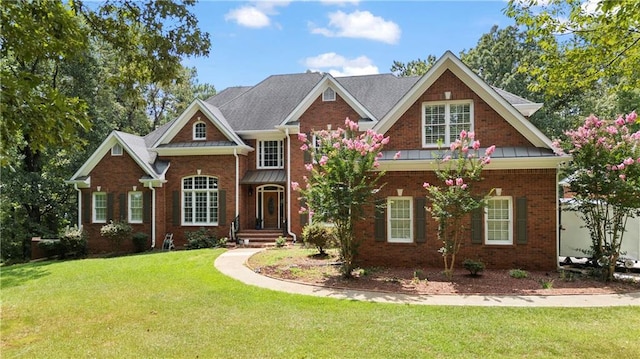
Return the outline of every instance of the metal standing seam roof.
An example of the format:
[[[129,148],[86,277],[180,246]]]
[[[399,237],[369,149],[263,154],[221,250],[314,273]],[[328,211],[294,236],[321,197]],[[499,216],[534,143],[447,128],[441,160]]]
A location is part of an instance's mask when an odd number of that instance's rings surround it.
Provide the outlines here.
[[[249,170],[240,182],[242,184],[256,184],[269,183],[282,184],[286,183],[286,175],[284,170]]]
[[[497,147],[491,157],[492,158],[529,158],[552,157],[556,157],[555,153],[550,149],[527,147]],[[443,149],[444,150],[432,149],[423,149],[419,150],[407,150],[401,151],[401,160],[433,160],[439,156],[443,156],[449,153],[450,151]],[[383,155],[380,161],[393,160],[394,157],[397,151],[394,150],[382,151]],[[479,148],[479,154],[482,155],[486,152],[486,148]]]

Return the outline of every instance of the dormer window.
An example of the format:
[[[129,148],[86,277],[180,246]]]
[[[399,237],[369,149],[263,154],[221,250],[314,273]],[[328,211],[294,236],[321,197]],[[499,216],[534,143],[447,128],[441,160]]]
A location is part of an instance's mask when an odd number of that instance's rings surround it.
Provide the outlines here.
[[[206,140],[206,126],[204,122],[196,122],[198,123],[194,124],[193,131],[193,139],[196,140]]]
[[[427,102],[422,103],[423,147],[435,147],[441,144],[447,146],[458,138],[462,130],[469,131],[473,131],[474,125],[473,102],[468,100],[459,101]]]
[[[114,156],[122,156],[123,152],[123,147],[118,143],[111,148],[111,155]]]
[[[326,102],[329,101],[335,101],[336,99],[336,95],[335,91],[331,88],[329,87],[323,92],[323,96],[322,100]]]

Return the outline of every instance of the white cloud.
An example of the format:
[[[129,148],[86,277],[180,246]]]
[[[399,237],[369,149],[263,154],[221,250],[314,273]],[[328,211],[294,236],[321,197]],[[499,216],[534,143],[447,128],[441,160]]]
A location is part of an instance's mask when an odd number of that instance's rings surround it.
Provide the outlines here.
[[[237,8],[230,11],[225,15],[225,20],[230,21],[228,20],[234,21],[240,25],[251,28],[262,28],[271,25],[271,21],[270,17],[278,14],[275,8],[279,6],[281,7],[288,6],[291,1],[260,1],[255,3],[255,5],[248,5]]]
[[[358,0],[320,0],[320,3],[324,5],[330,5],[343,6],[351,4],[352,5],[358,5],[360,1]]]
[[[318,55],[318,56],[306,58],[304,61],[304,65],[308,67],[311,71],[323,72],[327,72],[336,77],[363,75],[378,74],[379,70],[367,56],[361,56],[352,59],[348,59],[333,52],[331,52]]]
[[[367,11],[355,11],[349,14],[340,11],[328,14],[330,20],[328,28],[320,28],[310,25],[312,33],[332,37],[362,38],[394,44],[399,40],[401,33],[400,27],[395,23],[391,21],[387,21],[380,17],[374,15]]]

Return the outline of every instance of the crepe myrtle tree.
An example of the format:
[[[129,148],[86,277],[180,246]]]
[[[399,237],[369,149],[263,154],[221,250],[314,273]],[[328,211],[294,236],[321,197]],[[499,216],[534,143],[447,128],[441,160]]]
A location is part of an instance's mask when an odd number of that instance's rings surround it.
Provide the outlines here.
[[[379,179],[384,175],[384,171],[377,171],[384,146],[389,142],[389,138],[370,130],[360,132],[358,123],[345,118],[345,127],[334,130],[322,130],[315,132],[313,137],[300,133],[298,137],[303,143],[300,149],[310,154],[310,162],[304,165],[308,174],[303,176],[304,186],[292,181],[292,189],[298,191],[302,200],[306,202],[306,207],[301,208],[300,213],[309,213],[314,221],[333,223],[342,263],[340,269],[342,277],[351,278],[358,247],[362,239],[356,236],[354,227],[356,222],[364,217],[364,207],[373,203],[373,196],[382,186]],[[400,152],[395,154],[394,159],[399,158]]]
[[[554,146],[557,152],[568,152],[573,158],[567,167],[569,175],[569,187],[575,198],[573,209],[580,212],[590,233],[592,242],[591,247],[587,252],[591,255],[592,261],[604,267],[603,276],[609,280],[613,278],[616,263],[619,258],[627,220],[640,214],[640,122],[635,111],[614,120],[600,119],[593,115],[586,118],[582,126],[566,132],[567,140],[562,141],[558,140],[554,141]]]
[[[457,140],[451,144],[448,151],[441,149],[437,152],[436,158],[437,168],[435,172],[437,178],[441,181],[441,185],[436,185],[425,182],[423,186],[427,191],[427,198],[431,204],[427,209],[438,224],[438,237],[442,242],[443,246],[440,250],[444,261],[444,273],[450,279],[453,274],[456,256],[464,241],[466,228],[463,221],[470,213],[483,207],[485,202],[485,198],[491,194],[490,192],[484,196],[472,192],[472,183],[482,180],[481,173],[484,167],[490,163],[491,156],[495,149],[494,144],[485,150],[484,156],[480,157],[480,141],[476,140],[474,132],[469,132],[462,130]]]

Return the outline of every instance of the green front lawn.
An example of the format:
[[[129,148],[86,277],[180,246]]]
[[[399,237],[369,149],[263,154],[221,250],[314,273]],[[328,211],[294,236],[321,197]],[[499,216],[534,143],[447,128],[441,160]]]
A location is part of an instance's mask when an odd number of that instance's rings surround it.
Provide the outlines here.
[[[1,268],[2,309],[0,350],[3,358],[27,357],[48,358],[104,357],[267,358],[306,358],[503,357],[640,357],[639,325],[640,307],[604,308],[600,309],[548,308],[437,307],[371,303],[291,295],[248,286],[220,274],[212,265],[222,249],[172,252],[104,259],[34,263]]]

